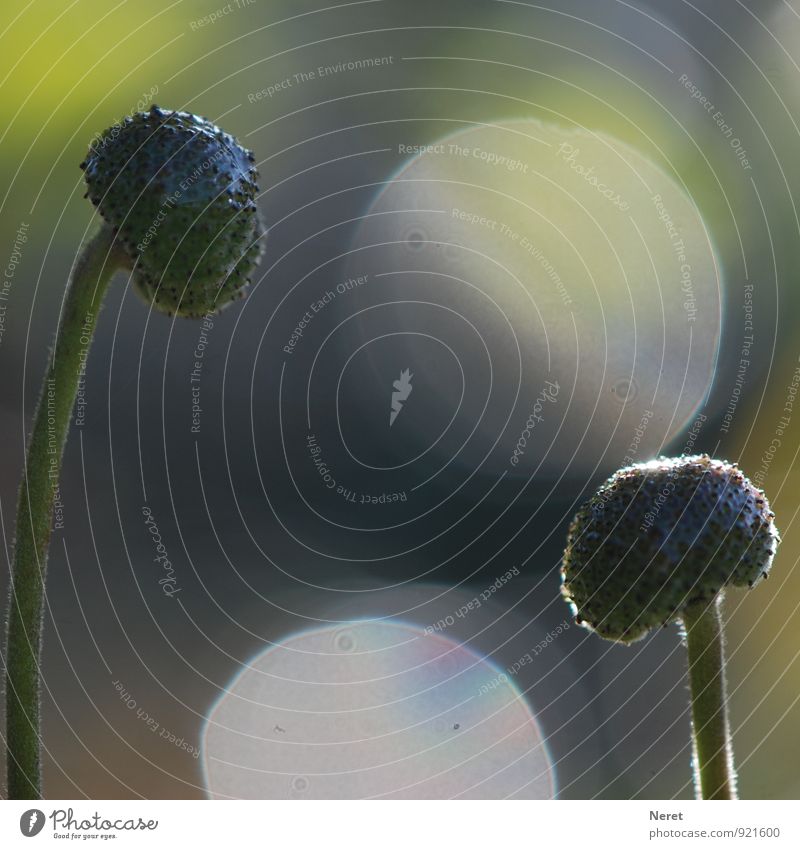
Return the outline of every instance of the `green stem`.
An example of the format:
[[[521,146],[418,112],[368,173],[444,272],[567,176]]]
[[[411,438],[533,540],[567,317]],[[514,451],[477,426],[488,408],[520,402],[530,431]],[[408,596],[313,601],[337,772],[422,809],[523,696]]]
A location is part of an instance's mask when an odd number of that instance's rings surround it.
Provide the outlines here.
[[[689,605],[682,613],[689,659],[689,670],[693,739],[693,756],[696,796],[701,799],[737,799],[736,779],[727,710],[727,700],[724,664],[724,648],[721,615],[722,592],[710,604],[706,602]]]
[[[112,231],[105,226],[84,248],[68,287],[56,340],[35,414],[17,506],[16,537],[9,605],[6,659],[6,730],[8,799],[41,799],[40,718],[40,658],[47,551],[51,534],[53,505],[58,492],[61,461],[75,398],[102,298],[115,271],[126,264],[124,256],[115,246]]]

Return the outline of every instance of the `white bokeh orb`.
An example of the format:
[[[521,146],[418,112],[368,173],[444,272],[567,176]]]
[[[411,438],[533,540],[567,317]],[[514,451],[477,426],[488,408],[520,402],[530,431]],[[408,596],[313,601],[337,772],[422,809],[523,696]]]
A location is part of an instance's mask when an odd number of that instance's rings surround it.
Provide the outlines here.
[[[715,370],[722,314],[719,271],[707,229],[689,195],[668,175],[627,145],[601,134],[525,120],[464,130],[416,150],[412,138],[397,148],[410,156],[406,166],[384,187],[364,216],[349,250],[348,274],[368,277],[347,302],[350,316],[335,339],[348,363],[341,385],[352,384],[347,400],[381,398],[402,369],[413,373],[414,397],[392,429],[392,448],[402,440],[408,460],[429,449],[437,461],[487,473],[578,477],[652,456],[681,431],[707,395]],[[356,458],[376,466],[376,457]],[[347,442],[347,422],[340,428]]]
[[[526,701],[502,670],[460,644],[412,625],[358,620],[296,634],[265,650],[244,667],[208,714],[201,747],[207,788],[211,798],[318,799],[397,798],[553,798],[554,774],[540,730]]]

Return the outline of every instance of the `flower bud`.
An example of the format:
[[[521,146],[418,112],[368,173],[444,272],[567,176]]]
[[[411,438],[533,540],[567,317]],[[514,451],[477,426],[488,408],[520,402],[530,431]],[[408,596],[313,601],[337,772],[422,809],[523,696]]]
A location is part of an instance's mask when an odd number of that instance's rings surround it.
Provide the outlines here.
[[[153,105],[149,112],[137,113],[104,132],[92,145],[82,167],[85,171],[87,195],[113,230],[132,262],[136,290],[157,309],[170,314],[197,317],[219,310],[244,292],[260,259],[264,230],[256,204],[258,175],[253,154],[208,120],[186,112],[167,111]]]
[[[710,602],[726,586],[754,586],[769,570],[780,538],[766,497],[733,465],[703,455],[663,458],[618,470],[578,512],[570,527],[562,568],[562,595],[572,606],[578,623],[587,626],[605,638],[628,643],[640,639],[653,628],[677,620],[688,603]]]

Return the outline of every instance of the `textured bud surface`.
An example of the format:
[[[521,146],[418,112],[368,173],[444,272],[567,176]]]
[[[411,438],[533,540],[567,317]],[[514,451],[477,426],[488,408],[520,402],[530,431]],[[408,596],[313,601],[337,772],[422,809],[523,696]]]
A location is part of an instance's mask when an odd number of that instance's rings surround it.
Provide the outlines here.
[[[115,231],[135,267],[135,288],[156,308],[164,312],[197,317],[216,311],[243,294],[261,255],[264,230],[256,205],[258,175],[252,153],[240,146],[235,139],[207,120],[189,113],[164,110],[154,105],[149,112],[137,113],[103,133],[92,146],[82,167],[85,171],[88,197]]]
[[[562,568],[562,596],[572,604],[577,620],[607,638],[628,643],[641,638],[651,629],[678,619],[687,603],[711,601],[724,586],[751,586],[767,575],[779,538],[766,497],[734,465],[700,455],[664,458],[624,468],[609,478],[592,498],[581,507],[570,526]]]

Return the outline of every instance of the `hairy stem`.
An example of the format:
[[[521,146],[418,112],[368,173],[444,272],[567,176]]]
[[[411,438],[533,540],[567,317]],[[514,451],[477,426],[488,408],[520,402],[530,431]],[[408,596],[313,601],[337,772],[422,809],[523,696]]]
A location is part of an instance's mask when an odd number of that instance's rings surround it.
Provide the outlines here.
[[[80,376],[83,370],[101,302],[114,272],[127,262],[115,246],[111,230],[105,226],[85,245],[68,287],[56,338],[38,403],[27,452],[17,508],[16,537],[9,604],[6,655],[6,732],[8,799],[41,799],[40,659],[47,552],[51,534],[53,505],[58,492],[61,461]]]
[[[689,660],[689,670],[693,739],[693,760],[696,794],[699,799],[737,799],[736,779],[727,710],[727,700],[724,664],[724,650],[721,614],[722,592],[710,603],[704,602],[690,605],[684,610],[683,617]]]

